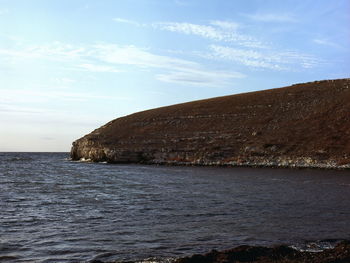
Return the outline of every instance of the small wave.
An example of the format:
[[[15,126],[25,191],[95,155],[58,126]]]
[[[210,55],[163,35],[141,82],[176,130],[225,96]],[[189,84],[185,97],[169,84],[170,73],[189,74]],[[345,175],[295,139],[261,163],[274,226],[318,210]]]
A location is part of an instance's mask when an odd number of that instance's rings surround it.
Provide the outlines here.
[[[5,161],[10,162],[21,162],[32,161],[35,159],[28,157],[15,157],[8,159]]]
[[[78,159],[80,160],[73,160],[72,158],[68,157],[63,159],[65,160],[63,161],[74,162],[90,163],[106,164],[110,164],[106,161],[94,162],[92,159],[88,158],[83,158],[85,157]]]
[[[149,258],[139,259],[130,259],[126,260],[125,258],[123,259],[116,260],[114,259],[113,262],[120,263],[172,263],[177,259],[173,257],[147,257]],[[110,259],[116,257],[116,255],[121,253],[115,252],[117,253],[109,252],[106,252],[99,254],[89,261],[87,262],[111,262]]]
[[[122,263],[171,263],[175,262],[175,258],[155,258],[151,257],[153,258],[148,258],[140,260],[130,261],[117,261],[115,262]]]
[[[115,255],[114,253],[110,252],[107,252],[99,254],[96,256],[91,260],[88,262],[98,262],[102,260],[106,260],[105,259]]]
[[[85,157],[81,158],[77,161],[79,162],[90,163],[93,161],[89,158],[83,158]]]
[[[338,243],[342,241],[343,240],[322,240],[318,241],[313,241],[307,242],[303,244],[298,244],[290,246],[292,248],[297,250],[301,252],[321,252],[327,249],[331,249],[335,247]]]
[[[173,258],[149,258],[147,259],[142,260],[138,261],[135,261],[135,263],[171,263],[175,261],[175,259]]]
[[[76,163],[89,163],[93,162],[91,159],[87,158],[81,158],[78,160],[74,160],[71,158],[65,158],[64,160],[69,162]]]

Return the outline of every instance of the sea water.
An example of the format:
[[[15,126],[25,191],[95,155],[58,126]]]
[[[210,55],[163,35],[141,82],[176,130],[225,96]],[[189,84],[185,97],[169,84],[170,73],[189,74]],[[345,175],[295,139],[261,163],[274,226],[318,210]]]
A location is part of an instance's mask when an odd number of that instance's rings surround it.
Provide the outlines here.
[[[277,169],[257,168],[233,168],[127,165],[116,165],[74,162],[70,161],[68,153],[0,153],[0,262],[86,262],[96,259],[104,261],[141,260],[154,257],[160,262],[173,258],[199,253],[230,248],[243,244],[268,246],[279,244],[299,246],[309,241],[350,239],[350,171]]]

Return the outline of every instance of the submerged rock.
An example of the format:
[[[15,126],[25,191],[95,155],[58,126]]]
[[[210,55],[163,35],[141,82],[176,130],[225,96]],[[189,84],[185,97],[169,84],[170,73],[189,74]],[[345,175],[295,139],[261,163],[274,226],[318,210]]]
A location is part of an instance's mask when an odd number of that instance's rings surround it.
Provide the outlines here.
[[[71,151],[71,159],[76,160],[90,160],[95,162],[124,163],[211,165],[292,167],[350,168],[350,79],[339,79],[313,82],[295,85],[288,87],[214,98],[164,107],[141,112],[116,119],[74,142]]]

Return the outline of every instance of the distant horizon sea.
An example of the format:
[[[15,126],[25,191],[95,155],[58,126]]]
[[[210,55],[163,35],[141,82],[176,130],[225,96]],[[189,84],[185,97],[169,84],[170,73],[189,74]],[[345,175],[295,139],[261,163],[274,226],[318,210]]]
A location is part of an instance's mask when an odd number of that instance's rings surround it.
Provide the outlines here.
[[[269,246],[284,244],[302,249],[306,248],[321,249],[333,246],[337,241],[350,238],[350,171],[305,169],[238,168],[166,166],[126,164],[121,165],[75,162],[71,161],[67,152],[0,152],[0,262],[58,262],[121,261],[168,262],[175,258],[208,252],[213,249],[221,250],[243,245],[256,245]]]

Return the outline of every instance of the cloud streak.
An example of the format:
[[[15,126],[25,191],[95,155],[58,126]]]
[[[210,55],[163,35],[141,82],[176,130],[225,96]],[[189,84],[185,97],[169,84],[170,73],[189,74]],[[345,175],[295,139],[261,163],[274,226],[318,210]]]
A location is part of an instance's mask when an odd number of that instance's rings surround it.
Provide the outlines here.
[[[235,22],[223,20],[214,20],[206,24],[199,24],[183,22],[161,22],[151,24],[154,29],[166,31],[192,36],[200,37],[208,40],[210,53],[205,55],[201,51],[196,53],[203,57],[213,59],[222,59],[246,66],[255,69],[273,70],[282,71],[295,71],[295,67],[304,68],[312,68],[324,62],[310,55],[296,51],[284,50],[279,49],[266,44],[249,35],[238,32],[242,26]],[[294,15],[286,13],[279,14],[269,13],[257,13],[255,14],[243,14],[248,18],[257,22],[284,23],[294,23],[299,22]],[[171,82],[188,80],[188,82],[193,84],[192,77],[185,74],[172,73],[167,75],[161,74],[157,74],[157,79],[166,82]],[[316,44],[332,46],[332,44],[325,41],[318,40],[314,40]],[[162,61],[162,58],[158,59],[150,59],[153,61]],[[171,65],[171,63],[160,63],[166,65]],[[117,56],[119,61],[123,56]],[[139,57],[145,57],[143,53]],[[142,63],[139,59],[137,63]],[[200,80],[204,79],[203,76]]]
[[[343,48],[343,47],[336,43],[328,40],[326,39],[313,39],[313,42],[319,45],[326,46],[326,47],[330,47],[339,49]]]
[[[240,78],[245,78],[244,74],[237,72],[230,72],[214,70],[203,67],[199,63],[187,60],[166,56],[156,55],[144,49],[137,48],[134,46],[121,47],[116,45],[104,44],[95,46],[97,52],[96,56],[102,61],[113,64],[122,64],[131,65],[143,68],[153,68],[158,70],[167,71],[164,73],[156,74],[156,79],[163,82],[195,86],[217,86],[226,85],[231,79]],[[223,81],[218,81],[219,78]]]
[[[220,21],[216,20],[211,22],[210,25],[204,25],[189,23],[168,22],[156,23],[153,24],[153,27],[157,29],[173,32],[180,33],[187,35],[192,35],[199,36],[206,39],[215,41],[220,42],[228,42],[236,44],[241,46],[248,47],[260,48],[264,48],[267,46],[265,44],[251,36],[239,33],[237,30],[240,26],[236,23],[227,21]]]
[[[219,86],[217,80],[208,76],[216,75],[224,80],[219,83],[225,85],[231,80],[235,78],[241,78],[245,76],[237,72],[229,72],[214,70],[193,61],[170,56],[160,55],[154,53],[149,50],[130,45],[124,46],[107,43],[103,43],[80,46],[75,46],[57,42],[50,45],[37,46],[24,48],[19,50],[15,49],[0,50],[0,57],[16,60],[29,59],[43,59],[64,62],[72,64],[69,68],[76,70],[82,70],[94,73],[104,72],[109,73],[121,73],[125,71],[125,66],[131,66],[141,69],[149,69],[155,72],[154,76],[156,80],[169,83],[177,83],[183,85],[198,86],[198,83],[205,83],[205,86]],[[74,96],[67,96],[61,94],[63,98],[69,98],[73,100]]]
[[[104,65],[100,65],[85,63],[86,64],[81,64],[76,68],[81,69],[86,71],[95,72],[104,72],[115,73],[119,73],[123,71],[118,69],[117,69],[113,67]]]
[[[112,44],[97,44],[92,47],[93,51],[93,56],[101,61],[112,64],[129,65],[137,66],[143,68],[159,68],[171,70],[180,70],[186,68],[190,68],[199,66],[198,63],[187,60],[179,59],[174,57],[158,55],[151,52],[146,49],[139,48],[135,46],[123,46]]]
[[[0,56],[6,57],[14,59],[45,59],[59,61],[70,61],[74,60],[79,59],[86,55],[88,56],[88,51],[85,47],[81,47],[63,43],[57,41],[50,44],[29,46],[23,46],[16,48],[0,49]]]
[[[211,45],[210,48],[213,52],[209,58],[222,59],[239,63],[249,67],[258,69],[283,70],[294,70],[295,66],[306,69],[314,67],[322,62],[322,61],[311,56],[293,51],[285,51],[281,52],[275,51],[267,51],[261,52],[255,50],[251,50],[235,48],[225,46],[215,45]]]
[[[228,80],[232,79],[243,78],[247,77],[244,74],[232,72],[232,73],[225,71],[209,71],[191,70],[186,71],[182,71],[174,72],[167,74],[159,74],[156,76],[158,80],[165,82],[174,83],[182,83],[187,85],[190,84],[194,86],[205,87],[215,87],[224,86],[229,84]]]
[[[99,73],[122,74],[132,67],[141,70],[146,69],[153,73],[154,79],[167,83],[174,83],[191,86],[226,86],[234,79],[247,77],[243,73],[217,70],[199,63],[192,59],[183,59],[176,55],[163,55],[145,48],[141,48],[133,45],[119,45],[112,43],[103,43],[72,45],[65,43],[55,42],[50,44],[8,49],[0,49],[0,58],[9,59],[36,59],[51,60],[68,63],[70,69]],[[322,62],[312,56],[295,51],[285,51],[270,47],[253,37],[239,32],[242,26],[232,21],[220,20],[213,20],[205,24],[199,24],[183,22],[163,22],[148,24],[147,27],[159,30],[198,37],[208,40],[206,47],[209,53],[197,52],[191,53],[213,60],[223,60],[254,69],[281,71],[295,71],[295,68],[312,68]],[[259,20],[267,22],[278,21],[291,22],[295,20],[292,15],[284,14],[280,15],[268,14],[245,15],[254,20]],[[122,18],[113,18],[115,22],[138,26],[142,25],[135,21]],[[330,44],[320,40],[314,40],[316,44],[325,45]],[[67,97],[62,94],[64,98],[74,99],[74,96]],[[187,54],[181,54],[182,58]]]
[[[127,24],[139,27],[144,26],[145,26],[145,25],[133,20],[132,20],[121,18],[117,17],[119,18],[114,18],[112,19],[113,21],[118,23]]]
[[[228,21],[214,20],[210,22],[210,24],[221,28],[227,30],[235,31],[239,28],[239,24],[234,22]]]

